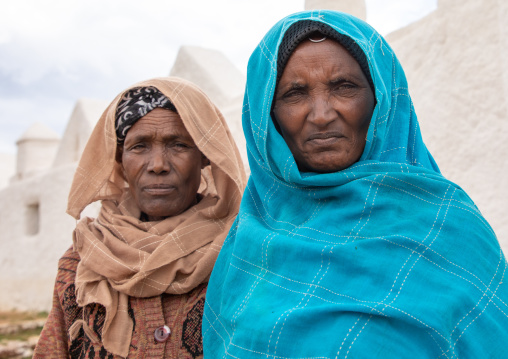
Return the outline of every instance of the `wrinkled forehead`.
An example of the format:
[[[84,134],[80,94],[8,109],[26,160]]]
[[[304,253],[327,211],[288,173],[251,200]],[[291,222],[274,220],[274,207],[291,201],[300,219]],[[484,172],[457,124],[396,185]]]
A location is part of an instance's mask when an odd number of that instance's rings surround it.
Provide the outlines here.
[[[277,69],[276,88],[289,59],[295,50],[302,41],[306,40],[314,42],[319,42],[327,38],[335,41],[344,47],[353,57],[358,63],[368,81],[373,93],[374,91],[374,86],[367,58],[365,54],[358,44],[350,37],[338,32],[328,25],[321,22],[310,20],[302,20],[292,24],[286,31],[278,49],[277,60]]]

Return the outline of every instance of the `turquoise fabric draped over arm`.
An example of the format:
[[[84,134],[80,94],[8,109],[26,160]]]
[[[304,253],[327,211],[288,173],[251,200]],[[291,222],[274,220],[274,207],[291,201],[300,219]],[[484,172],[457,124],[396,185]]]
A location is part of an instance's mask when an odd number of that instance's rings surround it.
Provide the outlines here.
[[[265,36],[249,60],[243,117],[251,174],[237,218],[224,244],[209,282],[203,321],[205,358],[506,358],[508,351],[508,286],[505,279],[507,263],[493,231],[473,202],[461,188],[443,177],[423,141],[403,70],[391,48],[379,34],[367,24],[347,14],[329,11],[308,11],[289,16],[277,23]],[[288,146],[275,128],[270,114],[277,73],[277,50],[287,28],[300,19],[324,22],[340,33],[351,37],[366,54],[375,88],[376,105],[371,121],[363,154],[358,162],[346,169],[335,173],[300,173]],[[457,125],[461,127],[461,119],[453,118]]]

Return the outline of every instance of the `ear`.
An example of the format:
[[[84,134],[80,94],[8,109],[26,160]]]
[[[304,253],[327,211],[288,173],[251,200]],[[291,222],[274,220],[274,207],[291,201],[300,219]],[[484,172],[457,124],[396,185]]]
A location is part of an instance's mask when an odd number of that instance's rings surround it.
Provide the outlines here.
[[[201,159],[201,169],[202,169],[208,165],[210,165],[210,162],[207,157],[203,154],[201,154],[202,158]]]

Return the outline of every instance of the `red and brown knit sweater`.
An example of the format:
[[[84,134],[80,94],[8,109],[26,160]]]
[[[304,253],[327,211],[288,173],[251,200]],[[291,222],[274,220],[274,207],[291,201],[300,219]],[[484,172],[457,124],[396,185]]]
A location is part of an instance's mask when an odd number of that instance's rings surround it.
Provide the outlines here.
[[[202,284],[189,293],[181,295],[164,295],[148,298],[129,298],[129,314],[134,323],[128,358],[178,358],[187,359],[203,357],[201,325],[206,291],[206,284]],[[55,286],[52,309],[42,332],[33,357],[38,358],[119,358],[106,351],[101,343],[92,343],[82,329],[76,339],[71,341],[68,334],[69,329],[75,320],[85,318],[89,326],[101,340],[102,328],[105,317],[105,310],[103,306],[96,304],[87,306],[83,308],[77,305],[75,295],[75,281],[76,269],[80,259],[79,255],[70,248],[60,260]],[[171,330],[171,334],[165,342],[158,342],[154,336],[155,330],[166,324]]]

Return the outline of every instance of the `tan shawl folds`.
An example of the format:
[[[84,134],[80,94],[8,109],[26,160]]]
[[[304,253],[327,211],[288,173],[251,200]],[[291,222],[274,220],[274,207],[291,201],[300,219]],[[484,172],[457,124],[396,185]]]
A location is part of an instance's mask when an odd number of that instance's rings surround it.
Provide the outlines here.
[[[128,315],[128,296],[147,297],[159,295],[163,293],[178,294],[188,292],[208,279],[222,244],[237,213],[245,183],[245,174],[239,153],[222,115],[203,92],[194,85],[184,80],[175,78],[159,78],[135,84],[131,87],[153,86],[163,93],[175,106],[184,124],[200,150],[212,163],[202,171],[202,184],[199,191],[205,196],[199,203],[181,214],[158,222],[142,222],[138,219],[140,212],[130,195],[120,167],[115,160],[116,149],[115,118],[116,107],[123,93],[117,96],[100,118],[85,148],[74,178],[69,197],[67,212],[77,219],[86,205],[102,199],[102,205],[98,219],[83,218],[78,222],[74,235],[74,248],[79,252],[81,259],[77,269],[76,294],[78,305],[83,306],[92,303],[98,303],[106,307],[106,319],[103,327],[102,340],[105,348],[112,353],[125,357],[128,353],[133,324]],[[94,336],[84,322],[80,321],[71,327],[71,336],[82,326],[89,336]]]

